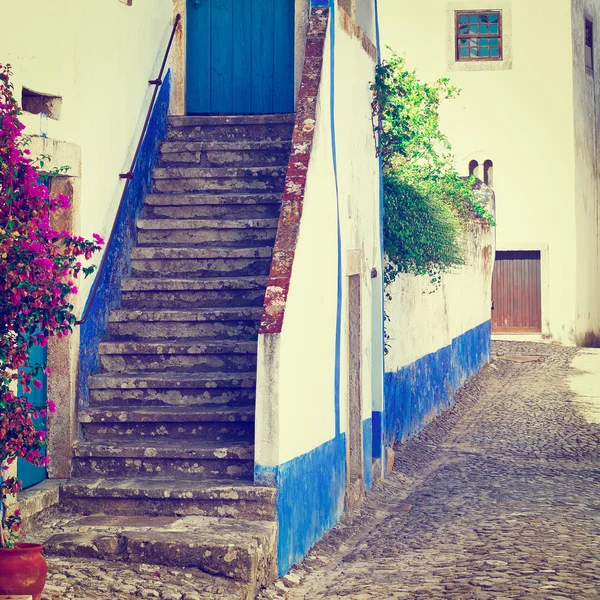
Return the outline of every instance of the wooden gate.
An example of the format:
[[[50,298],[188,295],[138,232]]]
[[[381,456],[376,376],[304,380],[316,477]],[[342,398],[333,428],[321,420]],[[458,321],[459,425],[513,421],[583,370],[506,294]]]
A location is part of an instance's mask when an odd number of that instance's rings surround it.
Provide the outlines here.
[[[541,333],[542,318],[541,311],[541,280],[540,251],[498,251],[496,254],[492,285],[492,298],[493,302],[492,321],[492,332],[497,333]]]
[[[187,42],[186,51],[187,59],[186,84],[187,114],[253,114],[294,112],[294,0],[187,0]]]

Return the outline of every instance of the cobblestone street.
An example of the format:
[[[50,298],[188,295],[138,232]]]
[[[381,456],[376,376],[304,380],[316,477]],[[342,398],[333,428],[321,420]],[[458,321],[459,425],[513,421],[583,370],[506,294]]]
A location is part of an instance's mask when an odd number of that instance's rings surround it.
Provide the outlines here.
[[[429,425],[418,437],[396,448],[394,472],[387,480],[377,483],[360,509],[347,516],[311,552],[304,562],[260,596],[261,600],[284,598],[289,600],[346,599],[359,600],[395,598],[489,600],[517,599],[570,600],[600,599],[600,464],[597,452],[600,435],[600,405],[594,406],[592,395],[600,396],[600,383],[577,368],[600,362],[600,351],[498,341],[493,346],[493,363],[459,393],[455,407]],[[220,587],[210,578],[192,570],[185,572],[153,567],[51,559],[47,598],[110,598],[151,597],[180,600],[243,598],[243,590],[226,581]]]
[[[371,493],[362,509],[333,530],[294,571],[296,575],[264,593],[263,598],[313,599],[452,599],[495,600],[514,599],[575,600],[600,598],[600,466],[598,452],[600,413],[571,390],[571,386],[590,388],[600,396],[600,381],[586,381],[569,365],[600,360],[598,351],[569,349],[549,345],[495,342],[492,363],[460,393],[455,408],[431,424],[420,436],[397,450],[394,474]],[[300,586],[283,589],[301,579]]]

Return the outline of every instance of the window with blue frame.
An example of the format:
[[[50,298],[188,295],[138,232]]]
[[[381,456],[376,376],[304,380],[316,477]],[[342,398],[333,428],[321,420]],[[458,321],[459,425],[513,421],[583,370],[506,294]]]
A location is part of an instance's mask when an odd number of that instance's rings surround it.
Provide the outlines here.
[[[485,10],[487,11],[456,11],[456,61],[495,61],[502,60],[502,11]]]

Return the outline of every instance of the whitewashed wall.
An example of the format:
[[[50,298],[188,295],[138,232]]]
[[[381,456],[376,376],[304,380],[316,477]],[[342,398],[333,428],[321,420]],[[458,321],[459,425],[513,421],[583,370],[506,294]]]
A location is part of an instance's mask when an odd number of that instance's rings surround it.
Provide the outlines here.
[[[580,181],[580,169],[589,169],[591,146],[587,140],[590,129],[585,130],[583,88],[577,95],[578,109],[574,109],[574,94],[571,2],[497,0],[492,4],[483,0],[468,0],[401,3],[396,0],[380,0],[380,22],[383,47],[389,46],[406,57],[408,67],[417,69],[420,78],[428,82],[447,76],[462,91],[458,99],[442,103],[441,125],[452,143],[457,167],[462,174],[467,174],[469,161],[476,159],[481,165],[486,158],[493,161],[497,216],[497,245],[499,250],[542,250],[542,277],[548,284],[542,291],[542,331],[556,341],[573,344],[578,338],[579,323],[588,317],[577,313],[591,311],[592,294],[584,281],[594,276],[590,271],[591,260],[595,261],[595,245],[590,237],[594,208],[574,208],[590,202],[588,182],[588,200],[583,200]],[[502,9],[507,60],[502,64],[457,65],[453,58],[454,10]],[[582,44],[583,15],[572,21],[578,28],[578,44]],[[532,26],[540,20],[543,14],[543,27]],[[598,0],[589,0],[588,5],[598,6]],[[574,113],[580,125],[574,129]],[[597,40],[600,23],[596,22]]]
[[[278,442],[274,445],[266,427],[261,430],[259,418],[256,463],[263,465],[280,464],[311,450],[334,437],[334,372],[337,293],[337,208],[331,144],[330,93],[330,38],[328,33],[319,92],[315,135],[308,173],[300,231],[283,325],[276,349],[277,371]],[[336,128],[338,187],[342,248],[341,410],[341,432],[346,430],[348,389],[347,274],[361,273],[362,319],[362,393],[364,419],[371,415],[371,352],[378,352],[371,344],[371,269],[380,265],[379,240],[379,181],[371,121],[369,84],[374,74],[374,63],[357,42],[338,29],[336,40]],[[259,398],[267,396],[270,378],[260,367],[275,359],[273,341],[266,342],[262,335],[259,339],[259,387]],[[264,408],[273,414],[273,398]]]
[[[152,89],[147,82],[157,74],[171,28],[172,2],[164,0],[136,0],[130,7],[117,0],[21,0],[17,2],[2,2],[1,17],[4,26],[0,42],[0,63],[9,63],[13,66],[16,98],[20,101],[23,86],[38,92],[62,97],[62,112],[59,121],[49,119],[41,132],[40,116],[24,114],[21,119],[26,126],[25,134],[34,135],[46,133],[49,138],[71,142],[80,146],[82,159],[82,183],[77,232],[90,238],[94,231],[106,238],[111,229],[123,186],[117,174],[127,171],[141,131]],[[79,298],[80,304],[87,296],[87,284],[82,286]]]
[[[349,36],[336,20],[334,74],[334,91],[332,87],[331,29],[327,30],[317,104],[315,132],[308,169],[298,238],[281,332],[259,334],[255,456],[257,480],[276,483],[278,487],[279,569],[282,574],[307,551],[343,514],[346,486],[346,446],[348,437],[348,275],[359,274],[361,283],[361,373],[362,427],[370,436],[374,381],[371,375],[373,353],[382,353],[380,344],[382,321],[380,311],[377,319],[373,318],[371,269],[376,268],[381,275],[378,161],[376,157],[371,119],[371,97],[369,85],[374,75],[375,61],[365,51],[359,39]],[[365,485],[369,488],[371,473],[370,437],[362,437],[367,446],[364,455]],[[340,304],[340,344],[336,350],[338,300]],[[336,405],[336,370],[339,378],[339,399]],[[333,138],[331,116],[332,101],[335,107]],[[338,210],[340,249],[338,253]],[[337,169],[337,190],[333,156]],[[383,373],[378,372],[381,386]]]
[[[423,357],[451,345],[453,339],[490,320],[491,304],[491,284],[494,250],[494,228],[472,222],[465,236],[466,256],[467,263],[442,276],[441,284],[437,288],[433,287],[428,277],[402,274],[385,291],[391,297],[386,299],[385,311],[389,318],[386,324],[388,350],[385,360],[386,373],[397,371]]]
[[[600,345],[600,260],[599,217],[600,191],[600,141],[599,132],[600,104],[600,0],[572,0],[573,61],[572,66],[573,76],[575,143],[576,253],[576,262],[574,268],[576,275],[576,300],[577,304],[575,340],[579,345]],[[585,66],[584,47],[584,23],[586,18],[592,21],[594,30],[594,59],[595,73],[590,73]]]

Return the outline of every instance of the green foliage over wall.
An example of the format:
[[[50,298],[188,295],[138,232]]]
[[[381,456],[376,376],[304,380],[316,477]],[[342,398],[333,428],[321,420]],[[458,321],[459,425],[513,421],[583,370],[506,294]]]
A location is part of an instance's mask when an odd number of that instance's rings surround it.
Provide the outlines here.
[[[441,79],[432,84],[420,83],[415,71],[407,71],[403,58],[394,53],[391,58],[377,67],[375,81],[371,87],[374,93],[373,110],[375,131],[378,138],[383,167],[384,209],[384,250],[386,254],[386,284],[390,283],[401,273],[428,275],[434,285],[440,281],[441,274],[466,262],[463,241],[464,229],[471,217],[476,215],[492,222],[491,217],[476,200],[473,189],[474,178],[461,178],[452,163],[451,145],[439,126],[439,108],[441,100],[457,97],[458,91],[447,79]]]

